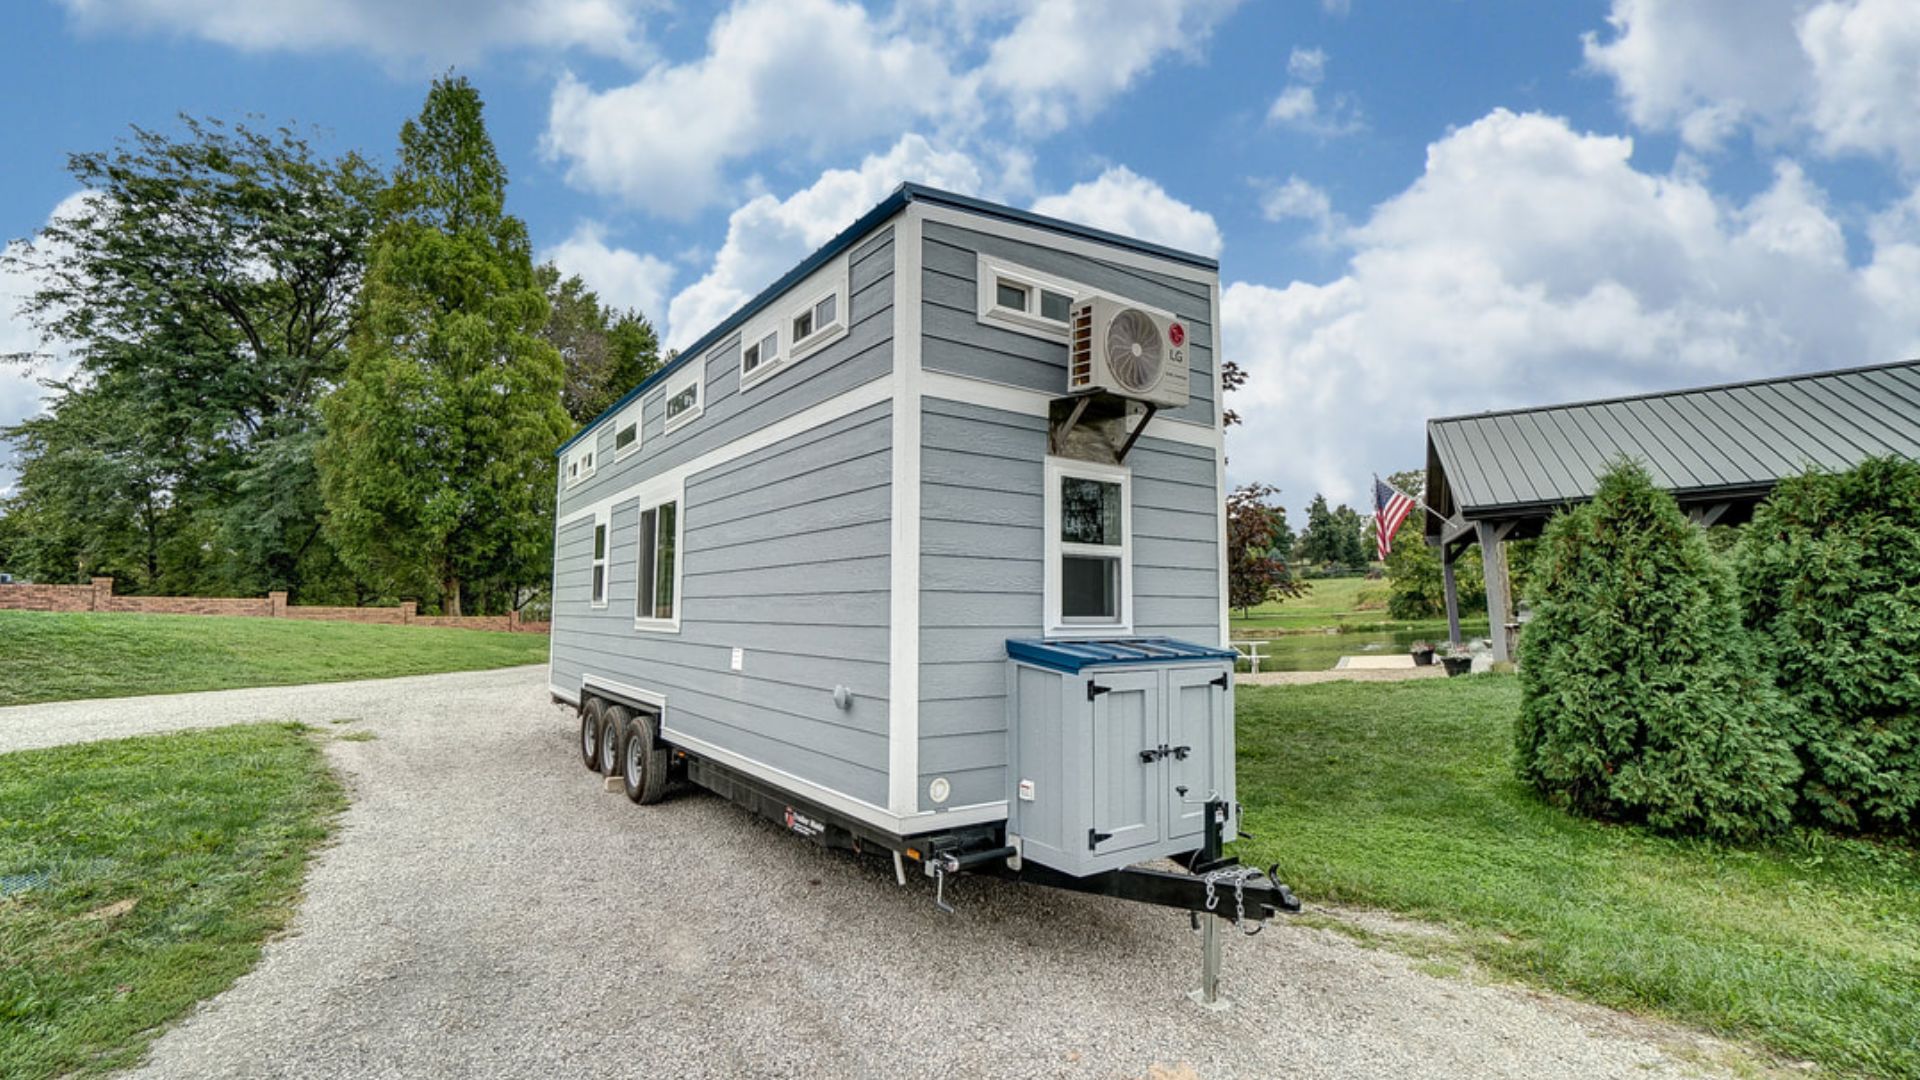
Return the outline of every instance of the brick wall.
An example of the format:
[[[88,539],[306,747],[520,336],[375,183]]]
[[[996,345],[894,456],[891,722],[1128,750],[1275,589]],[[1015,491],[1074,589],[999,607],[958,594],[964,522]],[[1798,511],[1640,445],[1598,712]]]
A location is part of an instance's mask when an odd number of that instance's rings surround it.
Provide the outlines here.
[[[106,612],[270,617],[377,624],[433,626],[499,631],[548,632],[550,623],[521,621],[516,612],[501,616],[419,617],[415,602],[409,600],[396,607],[290,606],[284,591],[276,591],[263,598],[123,597],[113,595],[113,578],[101,577],[82,585],[0,584],[0,609],[60,612]]]

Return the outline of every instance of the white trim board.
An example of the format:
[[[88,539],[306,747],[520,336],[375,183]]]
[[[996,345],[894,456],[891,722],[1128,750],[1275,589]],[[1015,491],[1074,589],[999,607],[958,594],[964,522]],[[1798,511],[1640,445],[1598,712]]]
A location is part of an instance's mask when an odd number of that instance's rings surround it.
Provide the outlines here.
[[[889,387],[892,400],[889,671],[888,804],[893,815],[914,814],[919,808],[919,758],[922,427],[921,302],[924,206],[910,205],[893,220],[894,284],[894,355]]]
[[[1018,413],[1044,419],[1048,417],[1052,396],[1032,389],[945,372],[925,371],[921,380],[922,396]],[[1214,449],[1223,446],[1223,438],[1219,432],[1200,424],[1156,415],[1143,437]]]
[[[902,836],[917,834],[967,825],[1003,821],[1008,817],[1006,801],[977,804],[945,811],[901,815],[676,730],[668,723],[663,725],[663,737],[670,743],[739,771],[779,785],[796,795],[863,822]]]

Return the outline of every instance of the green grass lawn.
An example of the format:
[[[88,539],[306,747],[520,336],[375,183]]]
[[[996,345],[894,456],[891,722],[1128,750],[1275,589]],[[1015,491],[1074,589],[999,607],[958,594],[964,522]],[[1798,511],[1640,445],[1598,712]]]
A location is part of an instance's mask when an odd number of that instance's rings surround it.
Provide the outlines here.
[[[1394,684],[1342,683],[1238,690],[1239,793],[1252,839],[1234,849],[1249,863],[1275,863],[1304,899],[1383,908],[1443,924],[1457,933],[1452,944],[1408,936],[1398,946],[1466,956],[1490,969],[1607,1004],[1673,1017],[1848,1073],[1920,1076],[1920,851],[1803,832],[1770,846],[1746,848],[1672,839],[1571,817],[1544,804],[1514,778],[1509,765],[1511,723],[1519,702],[1517,678],[1482,677]]]
[[[481,669],[546,661],[547,635],[239,617],[0,611],[0,706],[49,701],[303,683]]]
[[[263,941],[289,920],[309,853],[327,836],[333,815],[345,802],[313,738],[295,725],[257,725],[114,741],[0,755],[0,1077],[31,1078],[102,1072],[136,1063],[155,1034],[198,1001],[227,987],[256,961]]]
[[[1307,596],[1261,605],[1243,615],[1236,609],[1229,613],[1233,640],[1261,639],[1262,671],[1314,671],[1331,669],[1341,656],[1405,652],[1417,639],[1443,643],[1449,633],[1444,619],[1396,620],[1386,613],[1388,582],[1355,577],[1312,580]],[[1484,636],[1488,630],[1484,612],[1463,613],[1462,628],[1467,637]]]

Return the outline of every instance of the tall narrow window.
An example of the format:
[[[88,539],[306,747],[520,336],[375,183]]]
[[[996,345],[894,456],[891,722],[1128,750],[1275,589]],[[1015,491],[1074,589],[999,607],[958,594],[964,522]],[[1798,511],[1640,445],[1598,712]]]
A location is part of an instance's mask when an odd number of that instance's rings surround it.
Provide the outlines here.
[[[606,605],[608,533],[608,525],[604,522],[597,521],[594,527],[591,600],[592,605],[597,607]]]
[[[1109,633],[1126,630],[1131,626],[1129,476],[1125,469],[1053,459],[1046,469],[1047,561],[1045,581],[1049,633]]]
[[[639,532],[637,577],[639,584],[636,599],[636,625],[672,623],[676,618],[678,514],[676,502],[666,502],[642,511]]]

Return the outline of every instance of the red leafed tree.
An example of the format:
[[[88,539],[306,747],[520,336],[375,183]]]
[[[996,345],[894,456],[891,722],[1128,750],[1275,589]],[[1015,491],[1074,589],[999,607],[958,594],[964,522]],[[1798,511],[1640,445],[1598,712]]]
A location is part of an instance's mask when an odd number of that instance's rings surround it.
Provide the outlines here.
[[[1245,615],[1253,607],[1278,597],[1297,597],[1305,594],[1306,586],[1295,579],[1285,558],[1289,530],[1284,508],[1272,502],[1279,490],[1267,484],[1253,483],[1236,488],[1227,498],[1228,588],[1230,605]]]

